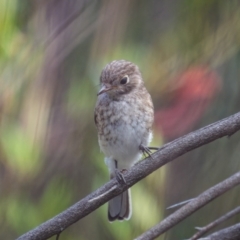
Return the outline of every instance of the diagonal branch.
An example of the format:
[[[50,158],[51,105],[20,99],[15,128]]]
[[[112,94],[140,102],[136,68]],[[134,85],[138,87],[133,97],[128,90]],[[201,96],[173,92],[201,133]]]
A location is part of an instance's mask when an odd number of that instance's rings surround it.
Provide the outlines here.
[[[238,172],[225,180],[212,187],[205,191],[197,197],[187,204],[172,214],[167,217],[162,221],[158,224],[144,233],[135,240],[150,240],[154,239],[189,216],[196,211],[227,191],[240,184],[240,172]]]
[[[240,239],[240,223],[238,223],[236,224],[231,226],[218,231],[210,235],[205,238],[200,238],[203,240],[205,239],[210,240],[236,240]]]
[[[230,211],[226,214],[222,216],[214,221],[203,227],[197,227],[196,229],[200,230],[189,239],[190,240],[196,240],[200,238],[202,236],[207,232],[213,228],[217,226],[225,221],[230,218],[239,213],[240,213],[240,206],[238,206],[238,207]],[[240,238],[240,233],[239,236]]]
[[[226,136],[230,136],[239,130],[240,130],[240,113],[236,113],[236,114],[188,134],[162,146],[159,150],[152,154],[153,160],[149,157],[138,163],[125,174],[123,174],[127,184],[121,185],[114,179],[113,179],[72,206],[66,210],[18,238],[18,240],[32,240],[36,239],[39,240],[48,238],[59,233],[71,225],[95,210],[112,198],[118,195],[162,166],[187,152],[209,143],[219,138]]]

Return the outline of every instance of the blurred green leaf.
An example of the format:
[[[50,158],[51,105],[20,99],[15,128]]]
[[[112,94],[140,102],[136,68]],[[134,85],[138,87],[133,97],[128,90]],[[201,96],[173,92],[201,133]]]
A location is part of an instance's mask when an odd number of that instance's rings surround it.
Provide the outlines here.
[[[41,164],[39,160],[40,152],[39,148],[35,146],[32,139],[26,134],[24,132],[22,128],[12,125],[8,126],[1,130],[0,140],[2,144],[2,147],[6,157],[6,164],[20,176],[24,177],[25,176],[31,176],[37,174],[38,170],[40,170]]]
[[[7,221],[16,232],[21,233],[35,227],[39,224],[41,223],[42,217],[41,219],[41,214],[39,214],[39,210],[30,199],[22,198],[18,196],[9,195],[8,198],[5,198],[1,205],[6,213],[6,219]]]
[[[66,182],[68,181],[62,181],[57,177],[53,178],[46,188],[43,195],[42,196],[39,203],[39,209],[41,209],[41,212],[44,217],[44,221],[52,217],[69,207],[72,199],[72,195],[70,185]]]
[[[0,38],[0,58],[4,56],[5,57],[9,55],[12,46],[11,43],[13,37],[17,30],[15,24],[15,16],[17,4],[16,0],[7,1],[9,0],[1,0],[0,3],[0,8],[1,12],[0,17],[0,33],[1,31]]]

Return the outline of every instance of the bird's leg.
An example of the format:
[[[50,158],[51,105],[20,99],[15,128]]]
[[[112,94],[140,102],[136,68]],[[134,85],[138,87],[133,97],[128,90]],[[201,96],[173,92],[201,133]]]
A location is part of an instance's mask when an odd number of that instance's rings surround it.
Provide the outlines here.
[[[123,173],[127,171],[126,169],[119,170],[117,164],[117,160],[113,160],[115,161],[115,173],[116,179],[120,185],[125,184],[126,184],[126,181],[124,177]]]
[[[140,151],[141,150],[145,157],[147,156],[151,158],[152,159],[154,158],[150,155],[152,154],[150,147],[146,147],[141,144],[139,147]]]
[[[159,150],[159,148],[157,147],[147,147],[151,150]]]

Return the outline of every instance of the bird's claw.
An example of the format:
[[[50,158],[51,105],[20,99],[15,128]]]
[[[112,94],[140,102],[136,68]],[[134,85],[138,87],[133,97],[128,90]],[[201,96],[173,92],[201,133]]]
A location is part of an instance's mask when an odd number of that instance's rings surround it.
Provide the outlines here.
[[[126,184],[126,179],[124,177],[123,173],[127,171],[126,169],[118,170],[120,169],[115,169],[115,173],[116,179],[120,185],[125,184]]]
[[[151,158],[152,159],[153,159],[152,155],[150,154],[152,154],[151,149],[150,147],[146,147],[141,144],[139,147],[140,151],[141,150],[145,157],[147,156]]]

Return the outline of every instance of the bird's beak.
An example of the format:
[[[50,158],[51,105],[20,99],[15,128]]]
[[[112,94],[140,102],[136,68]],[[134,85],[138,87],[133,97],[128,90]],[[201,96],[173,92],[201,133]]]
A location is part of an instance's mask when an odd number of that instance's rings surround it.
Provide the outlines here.
[[[99,91],[97,95],[98,96],[105,92],[109,91],[113,88],[111,86],[107,86],[103,85],[101,89]]]

